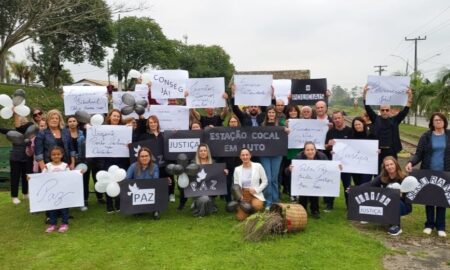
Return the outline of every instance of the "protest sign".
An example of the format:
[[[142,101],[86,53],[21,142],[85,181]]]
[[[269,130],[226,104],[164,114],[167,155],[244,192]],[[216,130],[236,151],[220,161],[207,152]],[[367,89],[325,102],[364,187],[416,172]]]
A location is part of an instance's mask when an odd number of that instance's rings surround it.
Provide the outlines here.
[[[292,81],[289,79],[280,79],[278,80],[273,80],[274,93],[276,100],[280,100],[279,99],[283,100],[283,101],[286,106],[289,102],[288,97],[291,93],[291,85]]]
[[[86,145],[86,158],[95,157],[129,157],[129,151],[128,146],[132,141],[132,126],[112,125],[103,125],[99,126],[92,126],[87,128]]]
[[[136,142],[129,145],[130,164],[136,161],[137,159],[138,153],[141,148],[145,147],[149,148],[152,153],[152,160],[160,167],[164,166],[165,165],[164,154],[163,156],[164,151],[164,147],[161,143],[157,143],[159,142],[159,140],[151,139],[149,140],[145,140]]]
[[[409,87],[410,80],[410,76],[376,76],[368,75],[368,90],[366,98],[366,105],[398,105],[405,106],[407,103],[407,96],[406,92]]]
[[[166,106],[162,105],[151,105],[150,108],[149,115],[155,115],[159,118],[160,126],[161,131],[172,130],[189,130],[189,109],[185,106],[170,105]]]
[[[327,88],[327,83],[326,79],[293,79],[291,89],[291,103],[295,105],[314,105],[317,101],[322,100],[328,103],[326,94]]]
[[[78,111],[85,111],[90,114],[103,113],[108,113],[108,103],[107,88],[102,86],[63,86],[64,106],[64,111],[65,115],[74,115]]]
[[[162,179],[145,179],[141,180],[129,179],[119,182],[121,191],[120,194],[120,207],[121,213],[128,215],[142,213],[148,213],[156,211],[163,211],[167,209],[168,205],[168,181],[167,177]]]
[[[192,108],[212,108],[225,107],[226,105],[225,99],[223,97],[225,90],[225,81],[223,77],[218,78],[207,78],[189,79],[188,84],[188,90],[189,94],[186,98],[186,103],[187,107]]]
[[[246,105],[263,106],[267,106],[271,104],[272,94],[272,75],[234,75],[234,83],[236,88],[235,97],[235,105]]]
[[[339,161],[342,165],[342,172],[349,173],[370,174],[374,175],[378,174],[378,140],[366,140],[344,139],[334,139],[335,143],[333,146],[333,153],[332,160]]]
[[[429,205],[450,208],[450,172],[443,171],[425,170],[413,170],[411,175],[417,178],[419,182],[419,184],[416,189],[406,194],[406,199],[414,204]]]
[[[164,132],[164,156],[165,160],[177,160],[178,154],[183,153],[187,155],[189,159],[194,159],[197,149],[199,145],[203,140],[203,131],[199,130],[187,130],[183,131],[179,131],[168,131]]]
[[[184,189],[184,193],[185,197],[192,197],[207,196],[222,195],[227,194],[226,180],[225,169],[225,163],[214,163],[216,164],[204,165],[200,165],[200,169],[196,176],[192,177],[189,177],[189,185]]]
[[[148,72],[151,79],[152,84],[151,91],[152,98],[158,99],[179,98],[184,98],[184,92],[186,89],[186,84],[189,77],[188,71],[182,70],[153,70]]]
[[[289,119],[288,122],[290,132],[288,136],[288,149],[300,149],[304,147],[305,142],[311,141],[315,143],[316,149],[325,149],[325,141],[326,135],[329,129],[328,127],[328,123],[322,120],[310,119]]]

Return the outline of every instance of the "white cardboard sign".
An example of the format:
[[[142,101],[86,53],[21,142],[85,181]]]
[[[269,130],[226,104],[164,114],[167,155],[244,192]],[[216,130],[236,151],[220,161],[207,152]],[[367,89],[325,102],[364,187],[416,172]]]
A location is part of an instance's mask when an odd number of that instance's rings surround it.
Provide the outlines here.
[[[272,94],[272,85],[273,75],[234,75],[234,83],[236,88],[235,97],[235,105],[267,106],[271,104]]]
[[[64,106],[64,111],[65,115],[74,115],[78,111],[85,111],[90,114],[104,113],[108,113],[108,103],[107,88],[103,86],[63,86]]]
[[[368,87],[369,89],[367,93],[366,100],[366,105],[398,105],[405,106],[407,103],[407,96],[406,92],[409,86],[410,82],[410,77],[406,76],[376,76],[368,75]]]
[[[153,70],[149,72],[152,84],[151,89],[152,98],[158,99],[179,98],[184,98],[184,91],[185,91],[188,78],[189,78],[188,71],[182,70]]]
[[[289,103],[288,97],[291,93],[291,88],[292,80],[288,79],[279,79],[277,80],[273,80],[274,94],[277,100],[279,99],[283,100],[285,106],[286,105]]]
[[[371,174],[378,174],[378,140],[365,140],[343,139],[335,139],[335,143],[333,146],[333,155],[332,159],[341,163],[343,168],[342,172],[350,173]]]
[[[189,79],[188,84],[188,90],[189,94],[186,98],[186,103],[188,108],[212,108],[225,107],[226,105],[225,99],[223,97],[225,90],[225,81],[223,77],[218,78],[205,78]]]
[[[326,135],[329,129],[328,126],[328,122],[320,120],[312,119],[289,119],[288,122],[289,129],[290,131],[288,135],[288,149],[296,149],[303,148],[305,143],[306,142],[311,141],[315,143],[316,149],[325,149],[325,143]]]
[[[103,125],[99,126],[92,126],[87,128],[86,145],[86,158],[95,157],[129,157],[129,151],[128,144],[132,143],[132,126],[114,125]]]
[[[189,110],[186,106],[168,105],[170,106],[156,105],[150,105],[150,115],[156,115],[159,119],[161,131],[168,130],[189,130]]]

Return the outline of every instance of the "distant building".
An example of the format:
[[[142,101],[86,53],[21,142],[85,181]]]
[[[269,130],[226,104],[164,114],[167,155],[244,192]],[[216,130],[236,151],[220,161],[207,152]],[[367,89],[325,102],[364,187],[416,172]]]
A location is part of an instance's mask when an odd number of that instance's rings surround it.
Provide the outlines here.
[[[238,75],[260,75],[271,74],[273,75],[273,79],[310,79],[310,70],[279,70],[275,71],[236,71],[235,74]]]
[[[109,85],[108,81],[100,80],[88,79],[84,78],[74,83],[73,85],[86,86],[107,86]],[[111,81],[110,83],[114,88],[115,91],[118,87],[118,82],[114,81]]]

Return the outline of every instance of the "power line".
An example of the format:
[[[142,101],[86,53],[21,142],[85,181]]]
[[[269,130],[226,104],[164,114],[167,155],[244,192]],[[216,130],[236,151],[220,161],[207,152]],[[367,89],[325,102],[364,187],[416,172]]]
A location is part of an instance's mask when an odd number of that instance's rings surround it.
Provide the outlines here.
[[[417,63],[418,65],[417,60],[417,41],[419,41],[426,40],[426,36],[423,38],[421,38],[420,36],[416,38],[409,39],[406,37],[405,36],[405,41],[414,41],[415,49],[414,66],[414,76],[417,76]]]
[[[383,68],[387,67],[387,65],[377,65],[373,67],[378,68],[378,69],[379,70],[374,72],[378,72],[379,76],[381,76],[382,72],[387,70]]]
[[[432,22],[436,20],[438,18],[448,10],[450,9],[450,6],[449,6],[442,11],[436,16],[432,17],[431,20],[430,20],[424,24],[418,27],[414,30],[411,32],[407,34],[407,36],[411,35],[418,30],[428,25]]]

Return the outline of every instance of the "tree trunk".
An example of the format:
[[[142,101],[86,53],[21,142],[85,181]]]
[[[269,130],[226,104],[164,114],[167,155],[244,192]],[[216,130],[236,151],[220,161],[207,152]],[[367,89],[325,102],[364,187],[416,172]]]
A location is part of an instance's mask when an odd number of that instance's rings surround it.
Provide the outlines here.
[[[5,81],[6,77],[6,53],[4,54],[0,54],[0,83],[3,83]]]

